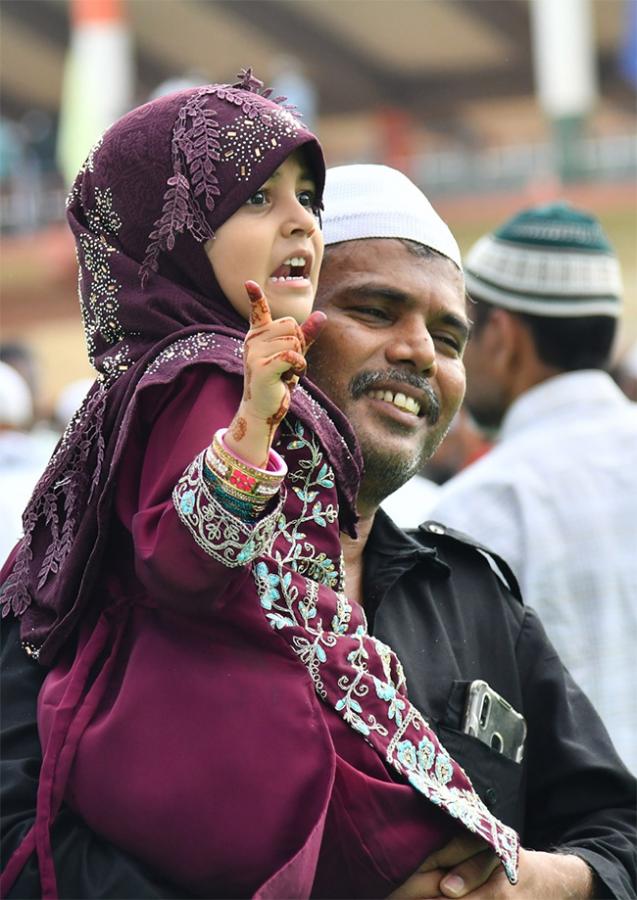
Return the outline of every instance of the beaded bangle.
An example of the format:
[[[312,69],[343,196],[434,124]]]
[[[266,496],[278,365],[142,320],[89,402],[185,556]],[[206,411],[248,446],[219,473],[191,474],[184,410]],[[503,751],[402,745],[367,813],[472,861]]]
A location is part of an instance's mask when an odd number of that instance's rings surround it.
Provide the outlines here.
[[[206,463],[224,484],[224,489],[231,489],[231,494],[238,490],[241,496],[251,496],[258,501],[267,501],[278,492],[282,481],[287,473],[287,467],[282,457],[273,450],[269,450],[268,469],[263,469],[249,464],[239,458],[226,447],[223,439],[228,429],[221,429],[214,434],[211,446],[206,453]]]
[[[216,437],[221,444],[223,451],[231,457],[234,462],[238,461],[244,466],[250,469],[253,469],[260,474],[267,477],[275,477],[284,478],[287,473],[287,467],[284,459],[275,451],[271,449],[269,453],[268,464],[265,469],[256,466],[246,460],[238,454],[228,448],[225,439],[229,429],[227,428],[222,428],[217,431],[213,437],[213,442]]]
[[[226,495],[252,507],[256,506],[263,508],[268,502],[270,498],[266,496],[256,496],[240,490],[220,476],[208,462],[208,453],[204,455],[203,473],[205,478],[216,489],[222,490]]]
[[[213,488],[216,498],[227,511],[247,523],[254,523],[261,515],[265,507],[266,503],[253,502],[252,498],[244,496],[240,497],[235,494],[230,494],[226,487],[208,467],[204,462],[203,473],[209,485]]]
[[[271,450],[268,462],[269,468],[263,469],[251,465],[236,456],[224,445],[223,438],[228,429],[221,429],[215,433],[211,444],[204,456],[203,475],[214,490],[219,500],[227,510],[245,521],[254,522],[261,515],[269,501],[278,493],[281,483],[287,472],[287,467],[281,455]]]

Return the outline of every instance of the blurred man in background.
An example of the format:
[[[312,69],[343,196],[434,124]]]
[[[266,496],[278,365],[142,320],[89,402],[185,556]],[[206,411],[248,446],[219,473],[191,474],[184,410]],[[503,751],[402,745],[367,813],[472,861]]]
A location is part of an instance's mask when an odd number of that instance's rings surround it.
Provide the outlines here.
[[[22,534],[22,512],[48,460],[52,446],[45,446],[31,431],[34,412],[33,396],[27,381],[13,366],[0,360],[0,566]]]
[[[635,551],[635,525],[637,514],[637,407],[626,398],[607,373],[620,312],[621,282],[618,262],[599,223],[593,217],[561,203],[526,210],[477,242],[466,258],[467,289],[475,301],[473,334],[466,353],[467,405],[480,425],[500,428],[497,448],[441,488],[429,516],[470,534],[501,554],[517,574],[525,601],[537,611],[567,667],[595,704],[626,763],[637,771],[637,704],[634,691],[634,636],[637,631],[637,555]]]

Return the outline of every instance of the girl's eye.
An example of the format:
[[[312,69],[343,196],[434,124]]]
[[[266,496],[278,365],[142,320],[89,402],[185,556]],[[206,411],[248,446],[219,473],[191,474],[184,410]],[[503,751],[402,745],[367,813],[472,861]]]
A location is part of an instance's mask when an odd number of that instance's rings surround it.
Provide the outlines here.
[[[315,212],[319,209],[314,191],[305,190],[298,193],[297,197],[300,204],[304,207],[310,209]]]
[[[246,202],[246,205],[258,206],[262,206],[266,204],[267,200],[267,196],[265,190],[259,190],[252,195]]]

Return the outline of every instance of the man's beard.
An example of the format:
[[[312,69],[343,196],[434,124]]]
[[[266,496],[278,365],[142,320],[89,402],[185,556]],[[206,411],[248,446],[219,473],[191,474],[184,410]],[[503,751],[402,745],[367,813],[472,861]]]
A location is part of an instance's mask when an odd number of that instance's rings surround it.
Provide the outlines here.
[[[365,435],[358,435],[364,462],[364,476],[358,499],[367,505],[377,506],[388,496],[399,488],[422,469],[423,465],[435,451],[445,435],[446,430],[428,435],[419,453],[399,452],[388,453],[377,441],[367,440]],[[359,373],[351,381],[349,387],[351,396],[356,400],[380,383],[390,381],[398,385],[402,384],[414,387],[425,395],[421,403],[421,414],[432,427],[440,421],[440,402],[428,379],[411,373],[398,370],[380,371]],[[395,430],[400,431],[401,427],[397,425]]]

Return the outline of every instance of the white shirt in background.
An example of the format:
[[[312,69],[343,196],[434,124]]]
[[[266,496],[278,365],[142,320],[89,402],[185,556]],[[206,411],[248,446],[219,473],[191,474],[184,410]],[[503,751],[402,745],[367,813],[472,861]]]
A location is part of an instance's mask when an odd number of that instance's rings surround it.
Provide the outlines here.
[[[421,476],[416,475],[400,488],[383,501],[382,507],[399,526],[404,529],[415,528],[429,517],[429,511],[435,501],[439,487],[435,482]]]
[[[637,772],[637,405],[629,401],[605,372],[589,370],[558,375],[529,390],[512,405],[504,420],[498,443],[489,453],[445,484],[439,492],[429,517],[470,534],[505,558],[519,579],[525,602],[539,612],[549,635],[570,672],[596,706],[625,762]]]
[[[54,445],[52,440],[45,441],[31,433],[9,430],[0,432],[0,569],[8,555],[22,535],[22,513],[50,457]]]

